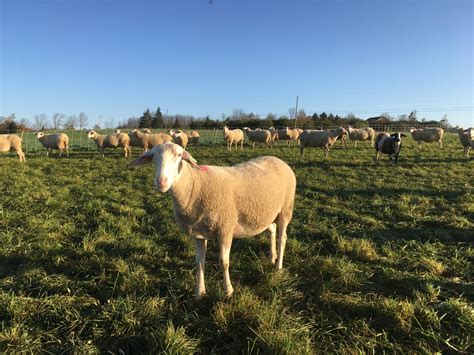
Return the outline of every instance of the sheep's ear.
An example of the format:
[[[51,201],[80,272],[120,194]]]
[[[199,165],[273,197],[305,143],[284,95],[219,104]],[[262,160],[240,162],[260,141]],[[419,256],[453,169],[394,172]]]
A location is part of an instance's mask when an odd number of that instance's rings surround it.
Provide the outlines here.
[[[146,152],[136,159],[131,162],[130,163],[131,166],[139,166],[151,163],[153,158],[153,154],[149,152]]]
[[[189,152],[187,151],[183,151],[182,155],[182,159],[187,161],[188,162],[194,167],[198,168],[197,160],[193,158]]]

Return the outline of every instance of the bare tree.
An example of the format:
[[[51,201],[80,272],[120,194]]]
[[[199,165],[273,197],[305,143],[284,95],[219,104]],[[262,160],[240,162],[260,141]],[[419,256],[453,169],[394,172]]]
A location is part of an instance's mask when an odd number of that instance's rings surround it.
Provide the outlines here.
[[[105,121],[105,128],[108,129],[115,128],[113,127],[114,125],[114,120],[115,119],[111,118]]]
[[[35,130],[42,130],[48,127],[49,123],[48,121],[48,117],[44,114],[40,114],[39,116],[38,114],[34,116],[34,120],[33,127]]]
[[[64,128],[67,129],[75,129],[78,123],[78,119],[75,115],[71,115],[69,116],[68,116],[64,123]]]
[[[78,123],[80,129],[82,130],[88,123],[88,116],[83,112],[82,111],[79,115],[77,123]]]
[[[294,118],[296,115],[296,108],[294,107],[290,107],[288,110],[289,115],[290,119]]]
[[[52,119],[52,124],[54,129],[58,129],[62,126],[64,118],[65,118],[65,114],[56,112],[58,113],[54,113]]]

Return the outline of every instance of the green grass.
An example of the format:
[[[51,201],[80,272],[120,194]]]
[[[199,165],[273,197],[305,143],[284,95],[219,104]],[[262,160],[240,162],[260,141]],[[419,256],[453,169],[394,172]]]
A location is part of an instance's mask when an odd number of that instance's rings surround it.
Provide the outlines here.
[[[305,159],[300,159],[297,147],[284,147],[227,152],[224,144],[191,147],[189,152],[203,164],[230,165],[264,154],[276,155],[289,163],[296,173],[298,183],[294,218],[288,229],[289,238],[282,272],[276,272],[268,262],[269,238],[265,233],[251,239],[234,241],[231,256],[231,275],[236,292],[232,299],[225,300],[216,242],[210,243],[206,267],[207,297],[197,303],[192,296],[195,285],[193,243],[174,223],[170,197],[153,191],[153,168],[130,169],[118,150],[101,159],[95,151],[76,151],[68,158],[46,157],[41,150],[27,155],[27,164],[20,164],[13,153],[0,156],[1,193],[0,198],[0,352],[63,353],[210,353],[271,353],[442,352],[474,352],[474,201],[472,187],[474,172],[473,160],[464,157],[456,136],[448,134],[443,151],[433,144],[418,149],[410,138],[405,139],[398,166],[390,165],[385,157],[378,165],[373,162],[374,150],[362,142],[357,148],[341,149],[339,141],[326,160],[321,149],[307,149]]]

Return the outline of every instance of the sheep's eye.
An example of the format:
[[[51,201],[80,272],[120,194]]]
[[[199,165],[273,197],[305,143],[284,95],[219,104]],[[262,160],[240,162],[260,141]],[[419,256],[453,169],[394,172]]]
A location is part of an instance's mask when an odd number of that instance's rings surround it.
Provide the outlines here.
[[[182,153],[178,153],[180,154],[177,154],[177,157],[182,157]]]

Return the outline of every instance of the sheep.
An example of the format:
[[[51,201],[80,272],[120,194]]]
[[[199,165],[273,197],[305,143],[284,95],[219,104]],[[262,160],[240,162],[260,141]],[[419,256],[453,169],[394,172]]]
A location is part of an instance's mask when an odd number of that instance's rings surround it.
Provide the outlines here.
[[[267,130],[270,132],[271,136],[272,145],[273,144],[277,144],[277,143],[279,139],[278,132],[274,127],[271,127]]]
[[[401,137],[406,137],[406,135],[400,132],[394,133],[390,135],[384,132],[382,132],[377,135],[375,142],[376,155],[375,159],[378,163],[379,159],[379,156],[381,153],[388,154],[391,162],[394,156],[396,165],[398,161],[398,156],[402,148]]]
[[[130,140],[132,146],[139,147],[143,148],[145,152],[153,146],[162,144],[168,142],[172,142],[172,137],[165,133],[156,133],[154,134],[144,133],[137,129],[133,129],[129,134]]]
[[[122,132],[117,134],[103,135],[98,134],[96,131],[92,130],[88,132],[88,138],[93,139],[97,146],[98,151],[104,158],[105,156],[104,152],[106,148],[116,148],[120,146],[124,149],[125,154],[125,158],[130,157],[131,155],[130,139],[128,134]]]
[[[137,166],[154,162],[156,170],[154,181],[155,188],[162,192],[169,192],[172,200],[175,220],[186,234],[193,238],[196,251],[197,277],[196,297],[201,298],[206,292],[204,278],[204,271],[207,241],[217,239],[220,250],[220,260],[223,271],[225,292],[226,297],[230,297],[234,292],[229,275],[229,255],[233,238],[252,237],[266,230],[270,230],[270,261],[280,270],[283,265],[283,258],[287,236],[286,229],[292,217],[296,185],[296,178],[292,169],[284,162],[276,157],[264,156],[230,167],[208,166],[199,166],[192,156],[177,144],[166,143],[143,154],[130,164]],[[278,229],[278,252],[277,254],[275,237]]]
[[[469,128],[465,130],[462,127],[458,128],[458,132],[459,140],[461,144],[464,148],[464,154],[465,156],[469,156],[469,152],[472,146],[473,148],[474,146],[474,128]]]
[[[445,131],[441,128],[436,127],[432,128],[417,129],[413,127],[410,130],[413,139],[417,142],[419,147],[421,146],[421,142],[438,142],[440,148],[443,148],[442,141],[443,136]]]
[[[196,145],[199,144],[200,135],[198,131],[193,130],[185,132],[188,137],[188,144]]]
[[[263,143],[266,148],[270,147],[271,141],[271,135],[270,131],[266,130],[258,129],[260,130],[251,130],[250,128],[246,127],[242,130],[244,130],[247,135],[247,136],[252,143],[252,147],[255,148],[255,144],[258,143]]]
[[[239,129],[230,129],[226,126],[224,126],[223,131],[224,136],[224,140],[227,142],[227,148],[230,152],[231,150],[232,145],[234,142],[237,150],[237,145],[240,141],[241,149],[242,150],[243,149],[243,145],[244,139],[243,131]]]
[[[371,142],[371,146],[373,146],[374,142],[375,135],[375,131],[373,128],[369,127],[365,127],[360,129],[356,129],[349,126],[348,129],[348,133],[349,137],[354,144],[355,148],[357,144],[357,141],[365,141],[370,140]]]
[[[15,151],[19,157],[20,162],[26,162],[25,154],[24,153],[22,149],[22,138],[14,134],[1,134],[0,137],[0,152],[9,152],[10,150]]]
[[[304,158],[304,151],[305,147],[324,147],[324,153],[326,158],[329,154],[329,149],[336,141],[339,136],[347,135],[347,131],[342,127],[337,128],[337,129],[321,131],[317,130],[305,130],[301,133],[300,140],[300,156]]]
[[[47,134],[47,135],[40,131],[41,132],[35,132],[35,135],[46,150],[46,154],[48,157],[50,152],[54,149],[59,149],[59,156],[61,156],[64,149],[66,151],[66,155],[69,156],[68,151],[69,147],[68,142],[69,144],[69,137],[65,133],[61,133]]]
[[[172,138],[173,143],[175,143],[186,149],[188,142],[188,136],[183,131],[179,130],[178,131],[170,130],[170,134]]]

